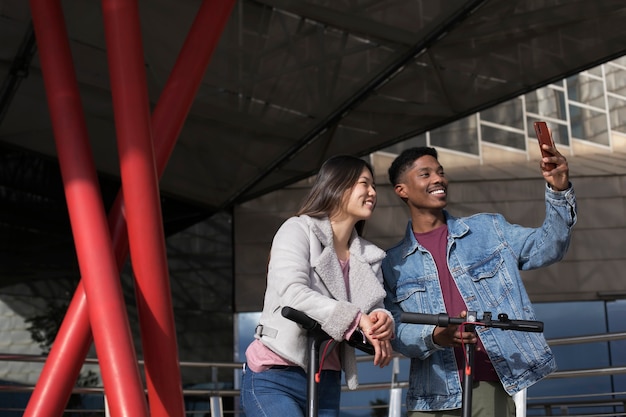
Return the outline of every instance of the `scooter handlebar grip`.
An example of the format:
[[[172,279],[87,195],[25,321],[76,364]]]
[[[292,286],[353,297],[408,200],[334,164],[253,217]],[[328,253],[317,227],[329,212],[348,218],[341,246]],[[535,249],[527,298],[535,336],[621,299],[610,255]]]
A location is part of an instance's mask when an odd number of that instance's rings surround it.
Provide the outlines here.
[[[450,321],[448,315],[444,313],[436,314],[410,313],[408,312],[403,312],[401,315],[401,321],[406,323],[417,324],[427,324],[440,326],[444,327],[448,326]]]

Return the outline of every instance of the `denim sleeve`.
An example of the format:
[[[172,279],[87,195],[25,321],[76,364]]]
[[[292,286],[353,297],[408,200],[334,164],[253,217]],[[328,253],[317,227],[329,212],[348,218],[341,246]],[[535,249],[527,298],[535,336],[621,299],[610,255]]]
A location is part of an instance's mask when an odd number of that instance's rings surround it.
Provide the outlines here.
[[[537,228],[525,228],[520,226],[501,223],[496,226],[504,235],[504,239],[518,258],[518,268],[522,270],[528,270],[546,266],[561,260],[567,252],[571,239],[571,231],[577,220],[577,206],[573,186],[564,191],[555,191],[546,186],[545,197],[545,207],[546,213],[545,218],[541,226]],[[505,220],[500,218],[501,222]]]

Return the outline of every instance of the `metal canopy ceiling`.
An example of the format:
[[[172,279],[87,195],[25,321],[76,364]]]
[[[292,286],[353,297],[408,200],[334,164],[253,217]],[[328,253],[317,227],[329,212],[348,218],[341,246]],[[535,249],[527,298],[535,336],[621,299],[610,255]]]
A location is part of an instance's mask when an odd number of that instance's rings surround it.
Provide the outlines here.
[[[237,0],[161,181],[166,227],[174,231],[208,215],[310,176],[328,156],[339,153],[366,154],[626,53],[626,3],[622,0],[342,0]],[[55,235],[67,222],[45,94],[26,0],[0,0],[0,177],[1,223],[13,230]],[[100,1],[64,0],[63,5],[88,128],[106,202],[110,202],[118,186],[119,171]],[[157,101],[201,2],[197,0],[145,0],[139,1],[150,103]]]

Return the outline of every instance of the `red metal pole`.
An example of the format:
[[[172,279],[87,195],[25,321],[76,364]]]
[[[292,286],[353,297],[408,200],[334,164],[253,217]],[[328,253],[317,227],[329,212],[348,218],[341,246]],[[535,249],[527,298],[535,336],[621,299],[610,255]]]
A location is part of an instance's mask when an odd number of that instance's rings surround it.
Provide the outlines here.
[[[148,96],[144,65],[138,6],[136,0],[102,0],[109,67],[113,97],[123,190],[131,255],[136,283],[136,292],[141,325],[146,376],[151,414],[156,417],[183,417],[184,409],[175,325],[174,321],[158,185],[158,179],[152,140]]]
[[[68,207],[84,290],[89,300],[87,304],[91,326],[101,366],[101,374],[111,410],[115,416],[147,416],[148,412],[138,367],[119,278],[119,271],[116,265],[94,163],[92,157],[66,30],[60,2],[48,0],[31,0],[30,4],[35,32],[37,36],[41,64]],[[82,363],[84,357],[70,356],[65,352],[58,356],[56,366],[75,370],[77,362]],[[82,353],[86,351],[79,338],[66,340],[68,349]],[[57,408],[56,404],[48,406],[42,401],[34,402],[41,407],[42,414]],[[68,320],[80,327],[80,319]],[[67,311],[76,311],[82,304],[78,304]],[[46,399],[55,402],[47,393]],[[42,415],[31,409],[34,415]]]
[[[169,79],[153,114],[152,121],[156,151],[155,156],[156,169],[160,176],[164,170],[184,123],[211,56],[216,46],[234,4],[234,0],[222,1],[203,2]],[[141,292],[138,292],[138,305],[147,379],[154,384],[154,392],[149,388],[151,411],[155,417],[172,417],[179,395],[183,404],[182,393],[171,386],[173,381],[180,381],[180,375],[170,294],[169,277],[163,276],[160,307],[157,306],[158,291],[144,294],[144,301],[141,300]],[[164,332],[150,326],[153,322],[150,317],[159,307],[163,319],[167,313],[171,316],[172,324],[171,346],[166,350],[167,342],[155,343],[156,339]],[[149,283],[150,274],[143,278],[136,273],[139,288],[148,289],[156,287]],[[158,398],[158,409],[153,406],[153,395]],[[162,358],[171,358],[171,363],[166,363]],[[131,241],[131,253],[133,246],[132,235],[129,234]],[[164,242],[164,236],[161,241],[154,238],[154,242]],[[207,36],[207,28],[211,31],[211,36]],[[132,223],[129,216],[129,230]],[[169,307],[162,301],[169,301]],[[185,414],[182,408],[180,417]],[[150,303],[150,295],[154,302]]]
[[[236,0],[204,0],[189,35],[156,107],[152,118],[158,176],[162,174],[183,125],[211,56],[217,44]],[[81,281],[78,286],[67,313],[31,398],[24,417],[57,416],[61,415],[91,343],[91,335],[88,318],[85,292]],[[109,225],[119,270],[123,264],[128,253],[128,244],[124,211],[124,202],[120,192],[109,214]],[[77,358],[75,369],[57,366],[61,361],[63,355]],[[70,351],[61,346],[82,347]],[[46,405],[48,414],[41,413]]]
[[[200,8],[158,103],[153,111],[153,128],[155,144],[157,169],[160,174],[163,172],[176,142],[212,55],[218,43],[236,0],[204,0]]]
[[[67,404],[91,344],[92,338],[89,322],[87,299],[81,282],[71,302],[59,332],[74,335],[74,337],[57,337],[54,343],[24,412],[23,417],[41,417],[45,416],[56,417],[61,416]],[[55,375],[59,376],[63,374],[64,378],[55,378]]]

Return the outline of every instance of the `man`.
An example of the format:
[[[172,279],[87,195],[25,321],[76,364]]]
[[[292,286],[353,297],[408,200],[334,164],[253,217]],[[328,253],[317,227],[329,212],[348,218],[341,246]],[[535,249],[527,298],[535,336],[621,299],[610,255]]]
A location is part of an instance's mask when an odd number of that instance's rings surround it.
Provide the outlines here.
[[[515,416],[515,407],[511,395],[529,386],[556,370],[555,360],[542,334],[476,326],[477,332],[461,331],[458,325],[439,326],[402,323],[399,316],[403,312],[433,314],[446,313],[451,317],[464,317],[467,311],[475,311],[480,319],[486,311],[495,316],[503,312],[515,320],[536,320],[519,272],[548,265],[562,259],[569,245],[571,229],[576,222],[576,203],[566,159],[555,148],[545,145],[543,149],[553,156],[542,157],[541,168],[545,182],[546,216],[541,228],[528,228],[508,223],[502,215],[483,213],[461,218],[454,217],[446,211],[448,182],[434,148],[424,147],[407,149],[395,159],[389,169],[389,177],[396,194],[408,205],[411,218],[403,240],[389,250],[382,266],[387,295],[385,303],[396,319],[396,337],[392,342],[394,349],[412,359],[407,400],[408,417],[431,416],[459,416],[462,403],[462,380],[464,360],[463,344],[476,342],[472,417],[496,417]],[[556,168],[548,170],[549,163],[556,163]]]

